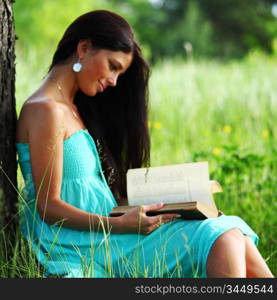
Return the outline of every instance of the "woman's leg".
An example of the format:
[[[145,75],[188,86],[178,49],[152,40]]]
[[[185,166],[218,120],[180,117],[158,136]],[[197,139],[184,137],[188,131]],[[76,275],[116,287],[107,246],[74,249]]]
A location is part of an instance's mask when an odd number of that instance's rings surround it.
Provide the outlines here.
[[[246,267],[247,277],[251,278],[267,278],[274,277],[266,263],[258,250],[256,246],[251,239],[247,236],[245,236],[246,258]]]
[[[226,232],[219,237],[215,242],[211,249],[207,262],[207,277],[229,277],[233,278],[237,277],[242,278],[246,277],[246,244],[244,236],[239,229],[231,229]]]

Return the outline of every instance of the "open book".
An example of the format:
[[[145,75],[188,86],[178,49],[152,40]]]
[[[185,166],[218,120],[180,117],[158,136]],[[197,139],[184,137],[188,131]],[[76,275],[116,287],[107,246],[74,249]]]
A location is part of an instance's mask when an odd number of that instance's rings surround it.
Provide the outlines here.
[[[218,182],[209,179],[208,162],[196,162],[194,163],[189,163],[157,167],[129,169],[127,173],[127,186],[128,206],[115,206],[109,216],[119,216],[136,206],[162,202],[166,204],[162,208],[156,211],[147,212],[147,215],[155,215],[163,213],[177,213],[186,219],[204,219],[213,217],[217,217],[220,213],[217,208],[213,198],[213,193],[222,192],[222,188]]]

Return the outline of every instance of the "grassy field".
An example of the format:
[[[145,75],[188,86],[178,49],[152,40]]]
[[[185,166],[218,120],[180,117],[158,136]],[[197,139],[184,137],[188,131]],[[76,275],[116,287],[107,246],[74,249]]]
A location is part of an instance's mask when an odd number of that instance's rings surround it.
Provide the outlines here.
[[[209,161],[211,178],[219,181],[223,188],[224,192],[215,196],[216,204],[225,214],[241,216],[260,237],[259,249],[276,277],[277,274],[277,239],[276,235],[277,221],[277,149],[276,145],[277,133],[274,122],[277,118],[277,86],[275,82],[277,76],[276,59],[262,56],[258,53],[253,53],[243,61],[236,61],[225,63],[213,61],[192,61],[186,62],[179,60],[162,62],[153,68],[150,84],[150,107],[149,126],[152,138],[151,163],[154,166],[205,160]],[[17,111],[19,111],[23,101],[38,85],[46,71],[49,62],[40,60],[33,54],[18,53],[17,70]],[[19,234],[19,246],[23,247],[20,251],[15,247],[13,263],[7,263],[3,248],[0,256],[0,276],[5,277],[8,270],[12,268],[14,276],[41,277],[41,272],[35,266],[33,254],[23,245]],[[23,186],[21,174],[18,173],[19,185]]]
[[[211,178],[217,180],[222,184],[224,193],[215,195],[216,204],[225,214],[241,216],[256,232],[260,238],[259,248],[274,274],[277,275],[277,239],[276,235],[277,221],[277,152],[276,139],[277,135],[275,122],[277,118],[277,87],[274,79],[277,75],[276,60],[254,53],[243,61],[224,63],[212,61],[192,62],[186,62],[179,61],[162,63],[153,70],[151,85],[151,103],[150,126],[152,138],[152,165],[160,165],[207,160],[210,167]]]

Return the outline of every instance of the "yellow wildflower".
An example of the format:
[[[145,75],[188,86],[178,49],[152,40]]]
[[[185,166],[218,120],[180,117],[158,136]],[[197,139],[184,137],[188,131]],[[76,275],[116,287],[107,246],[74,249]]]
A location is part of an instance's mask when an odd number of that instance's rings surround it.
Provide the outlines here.
[[[217,147],[215,148],[214,148],[212,152],[213,152],[214,155],[220,155],[222,151],[221,150],[221,149]]]
[[[224,125],[223,130],[225,133],[230,133],[232,130],[231,126],[227,125]]]
[[[263,130],[262,134],[264,138],[270,137],[269,136],[269,131],[267,130]]]
[[[155,130],[156,129],[160,129],[162,125],[160,122],[155,122],[154,125]]]

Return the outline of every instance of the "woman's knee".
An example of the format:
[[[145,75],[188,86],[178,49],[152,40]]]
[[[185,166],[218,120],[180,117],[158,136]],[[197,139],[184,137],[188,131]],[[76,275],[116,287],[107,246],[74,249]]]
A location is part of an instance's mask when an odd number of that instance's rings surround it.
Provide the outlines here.
[[[216,240],[211,249],[209,256],[209,260],[217,259],[221,258],[224,259],[227,257],[233,256],[237,256],[241,257],[243,256],[240,256],[245,254],[245,241],[243,233],[238,229],[236,227],[225,232]]]
[[[230,243],[230,245],[238,247],[245,246],[245,239],[243,233],[237,228],[232,228],[224,233],[217,239],[216,243],[221,245],[222,246],[228,246]]]
[[[239,229],[234,228],[227,231],[220,236],[216,241],[211,249],[210,253],[208,257],[207,266],[207,275],[210,277],[246,277],[245,256],[245,244],[244,237],[242,233]]]

